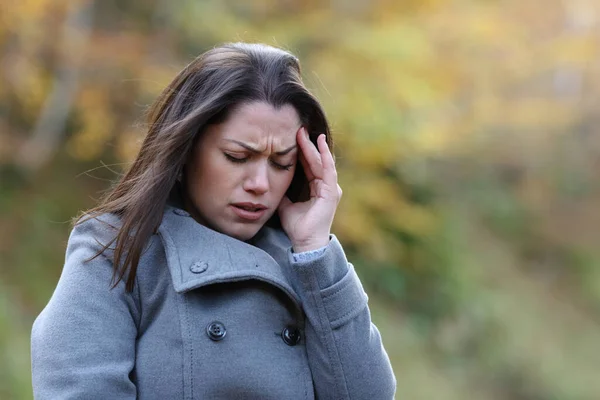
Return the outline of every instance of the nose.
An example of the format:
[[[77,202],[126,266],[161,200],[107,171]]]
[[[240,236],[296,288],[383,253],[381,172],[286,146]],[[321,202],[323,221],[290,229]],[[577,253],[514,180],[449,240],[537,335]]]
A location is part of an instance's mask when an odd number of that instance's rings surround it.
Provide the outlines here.
[[[243,185],[244,190],[251,192],[255,194],[263,194],[269,191],[269,184],[268,167],[267,163],[260,162],[252,166],[249,170]]]

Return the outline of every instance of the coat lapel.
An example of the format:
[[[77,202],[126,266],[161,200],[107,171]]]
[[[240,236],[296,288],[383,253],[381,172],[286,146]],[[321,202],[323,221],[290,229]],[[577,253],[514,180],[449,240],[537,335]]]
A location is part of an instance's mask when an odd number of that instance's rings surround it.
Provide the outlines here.
[[[284,269],[289,267],[286,262],[286,251],[273,244],[264,243],[266,251],[260,248],[212,230],[198,223],[186,212],[178,208],[167,206],[158,232],[164,246],[168,265],[175,290],[182,293],[211,284],[256,279],[269,283],[281,289],[299,306],[300,300],[290,285]],[[278,263],[267,251],[274,255],[279,261]]]

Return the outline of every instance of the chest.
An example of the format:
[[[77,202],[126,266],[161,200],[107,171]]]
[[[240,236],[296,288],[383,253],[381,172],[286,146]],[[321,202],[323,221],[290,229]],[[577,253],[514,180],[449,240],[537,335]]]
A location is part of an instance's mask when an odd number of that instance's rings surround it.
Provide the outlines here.
[[[314,399],[313,388],[304,339],[304,313],[283,291],[268,283],[257,279],[240,277],[234,281],[214,283],[181,293],[175,292],[166,274],[146,295],[141,290],[142,316],[136,347],[136,365],[134,375],[140,399],[178,398],[193,399],[279,399],[283,398]]]

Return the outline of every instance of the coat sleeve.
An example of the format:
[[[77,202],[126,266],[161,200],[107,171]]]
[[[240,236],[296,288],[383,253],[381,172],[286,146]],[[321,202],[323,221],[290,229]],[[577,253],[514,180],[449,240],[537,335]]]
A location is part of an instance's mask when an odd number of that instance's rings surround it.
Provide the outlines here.
[[[135,364],[136,319],[139,313],[131,293],[126,292],[123,281],[111,291],[112,262],[102,254],[90,261],[85,261],[94,256],[101,248],[102,239],[107,237],[110,228],[97,220],[90,220],[76,226],[72,232],[67,247],[65,264],[56,288],[49,302],[34,322],[31,336],[32,382],[35,399],[136,399],[136,388],[130,377]]]
[[[383,347],[379,332],[372,322],[367,303],[368,299],[356,274],[353,267],[347,260],[340,244],[335,236],[331,235],[330,243],[318,257],[297,260],[290,251],[289,259],[297,278],[296,289],[301,298],[306,316],[305,333],[305,341],[317,399],[394,399],[396,383],[389,358]]]

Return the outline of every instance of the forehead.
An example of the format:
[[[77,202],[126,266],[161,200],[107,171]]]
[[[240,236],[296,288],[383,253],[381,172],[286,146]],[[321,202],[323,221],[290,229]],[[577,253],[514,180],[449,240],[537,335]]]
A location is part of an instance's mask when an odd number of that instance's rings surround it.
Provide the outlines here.
[[[296,133],[300,127],[301,123],[298,113],[293,106],[287,104],[277,108],[267,103],[261,102],[243,103],[232,111],[224,123],[220,125],[219,133],[222,139],[232,139],[249,141],[256,144],[264,144],[265,140],[288,145],[295,143]]]

